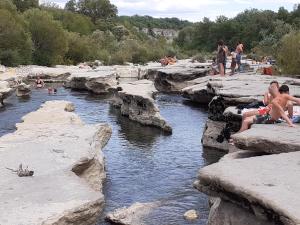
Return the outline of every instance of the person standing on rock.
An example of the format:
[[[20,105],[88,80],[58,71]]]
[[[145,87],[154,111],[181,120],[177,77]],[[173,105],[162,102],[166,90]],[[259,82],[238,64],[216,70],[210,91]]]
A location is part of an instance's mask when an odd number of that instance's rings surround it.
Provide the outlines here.
[[[235,51],[236,53],[236,62],[238,66],[238,70],[240,73],[241,69],[241,56],[244,50],[244,46],[241,41],[238,41],[237,46]]]
[[[218,42],[217,55],[217,62],[219,67],[219,71],[221,76],[225,76],[225,66],[224,66],[226,62],[226,51],[227,53],[226,47],[223,40],[221,40]]]

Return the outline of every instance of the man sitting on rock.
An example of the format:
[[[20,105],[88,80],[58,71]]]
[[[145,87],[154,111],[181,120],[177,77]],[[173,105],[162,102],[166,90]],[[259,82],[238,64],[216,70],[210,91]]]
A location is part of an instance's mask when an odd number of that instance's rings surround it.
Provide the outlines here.
[[[293,123],[289,117],[285,112],[286,106],[287,106],[289,101],[294,102],[295,102],[300,105],[300,98],[296,98],[290,95],[289,94],[289,87],[286,85],[282,85],[279,89],[279,94],[272,100],[271,104],[269,104],[270,109],[266,114],[262,115],[256,115],[250,116],[244,119],[242,123],[242,126],[239,132],[241,132],[250,128],[250,127],[253,123],[260,124],[273,124],[277,122],[280,118],[284,119],[287,122],[290,127],[294,127]],[[271,95],[272,93],[272,88],[271,90]]]
[[[271,104],[270,104],[275,97],[279,95],[279,83],[276,81],[272,81],[269,86],[268,91],[264,94],[264,98],[263,103],[265,106],[265,107],[257,109],[254,109],[250,111],[243,113],[242,118],[242,125],[240,130],[238,131],[241,132],[245,130],[250,128],[249,127],[248,123],[244,122],[247,118],[254,116],[260,115],[264,115],[269,112],[271,108]]]

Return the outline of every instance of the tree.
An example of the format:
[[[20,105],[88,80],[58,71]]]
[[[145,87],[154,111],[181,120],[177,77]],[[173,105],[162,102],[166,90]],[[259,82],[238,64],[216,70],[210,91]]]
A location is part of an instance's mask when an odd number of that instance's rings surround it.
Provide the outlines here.
[[[300,42],[300,32],[293,32],[289,34],[284,36],[281,41],[280,46],[277,53],[277,59],[283,73],[292,75],[299,74],[300,74],[300,66],[299,68],[300,62],[300,52],[299,48]]]
[[[32,44],[30,37],[30,34],[26,31],[25,26],[23,22],[23,18],[19,15],[17,15],[16,7],[9,1],[2,0],[0,4],[0,62],[7,66],[15,66],[21,64],[28,64],[31,62]]]
[[[92,18],[92,21],[95,23],[97,19],[107,19],[116,17],[118,10],[117,12],[117,8],[115,5],[111,4],[109,0],[79,0],[78,4],[77,4],[79,12]]]
[[[26,10],[31,8],[35,8],[39,7],[39,1],[37,0],[13,0],[13,2],[16,6],[18,10],[22,12],[26,11]]]
[[[33,61],[36,64],[49,66],[61,63],[63,62],[63,58],[67,50],[67,40],[63,29],[61,25],[58,21],[54,21],[50,14],[44,11],[37,9],[31,9],[25,12],[25,16],[28,22],[28,26],[31,33],[32,39],[34,44]]]
[[[76,0],[72,0],[68,1],[65,5],[65,10],[71,11],[72,12],[76,12],[77,10],[77,5]]]
[[[278,20],[283,20],[281,21],[287,22],[289,18],[289,14],[288,9],[287,11],[284,7],[280,7],[278,11],[277,16]]]

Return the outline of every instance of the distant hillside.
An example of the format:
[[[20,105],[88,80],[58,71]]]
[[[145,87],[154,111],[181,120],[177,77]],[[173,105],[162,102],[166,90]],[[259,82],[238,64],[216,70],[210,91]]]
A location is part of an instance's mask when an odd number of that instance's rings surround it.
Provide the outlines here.
[[[188,21],[184,20],[181,20],[177,18],[154,18],[150,16],[141,16],[136,15],[132,16],[120,16],[116,19],[121,23],[127,22],[134,26],[139,28],[140,29],[146,28],[149,29],[157,28],[158,29],[167,29],[180,30],[187,26],[192,25],[192,23]]]

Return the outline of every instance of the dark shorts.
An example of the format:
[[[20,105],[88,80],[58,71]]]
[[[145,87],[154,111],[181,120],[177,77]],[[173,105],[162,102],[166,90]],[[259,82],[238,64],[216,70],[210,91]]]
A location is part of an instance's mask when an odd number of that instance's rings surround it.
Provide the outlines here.
[[[268,114],[264,114],[266,115],[257,115],[254,120],[254,123],[257,124],[273,124],[277,122],[273,120],[272,120],[270,115]]]
[[[237,64],[241,64],[241,54],[239,52],[236,56],[236,62]]]

